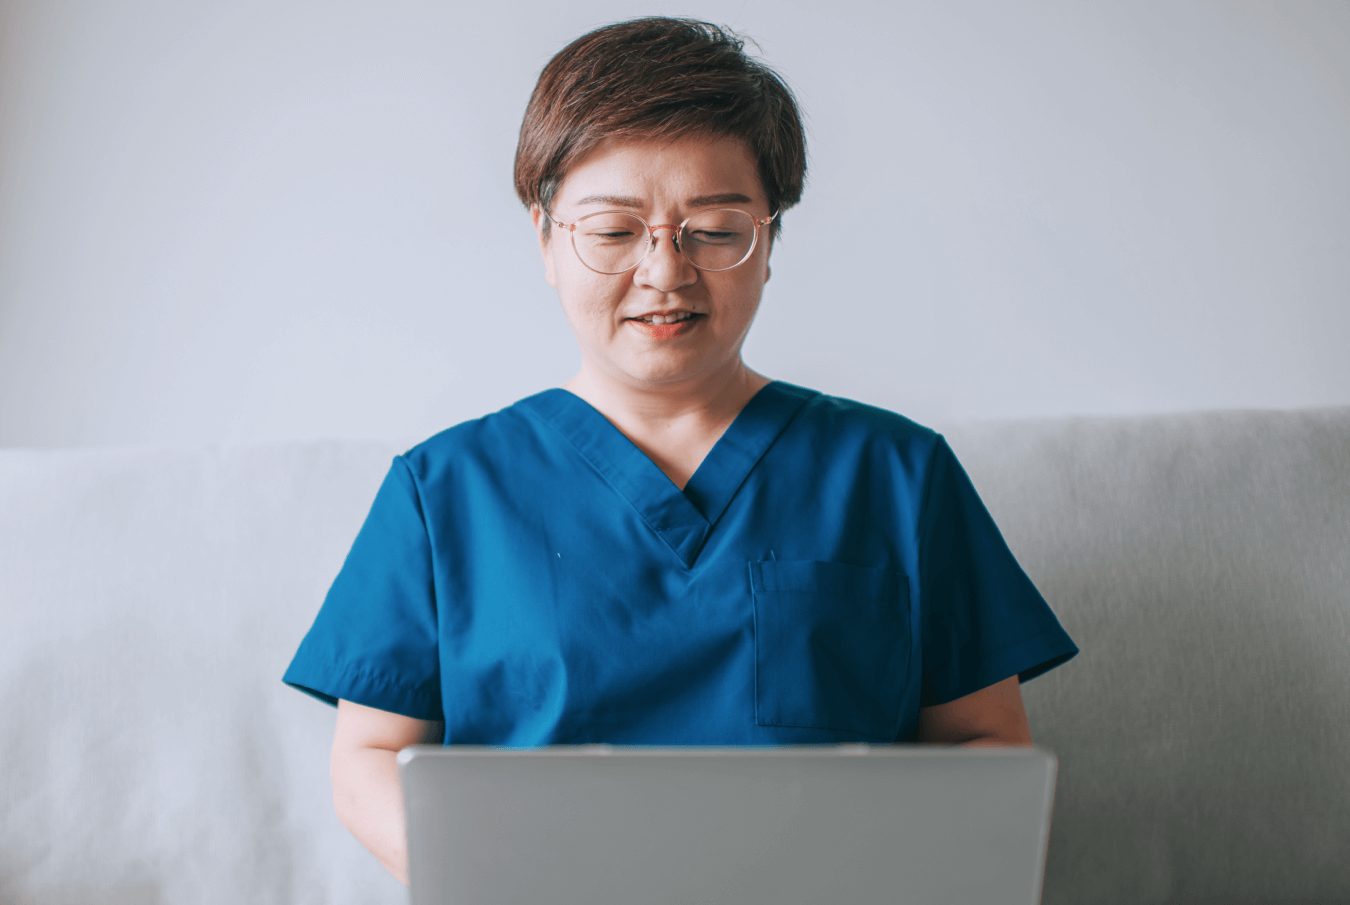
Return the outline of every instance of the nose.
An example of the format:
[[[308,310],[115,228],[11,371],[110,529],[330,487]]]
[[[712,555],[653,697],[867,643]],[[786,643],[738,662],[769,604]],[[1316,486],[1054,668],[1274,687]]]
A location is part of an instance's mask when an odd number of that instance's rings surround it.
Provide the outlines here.
[[[691,284],[697,280],[698,272],[677,248],[678,225],[658,225],[650,228],[651,244],[646,255],[634,273],[634,280],[637,285],[649,287],[664,292],[669,292]]]

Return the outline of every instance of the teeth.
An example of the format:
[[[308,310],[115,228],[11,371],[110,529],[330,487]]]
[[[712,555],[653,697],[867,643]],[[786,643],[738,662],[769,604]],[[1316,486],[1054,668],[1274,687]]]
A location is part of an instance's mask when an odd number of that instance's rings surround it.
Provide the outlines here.
[[[652,315],[645,318],[640,318],[643,322],[655,325],[661,325],[680,322],[689,319],[692,315],[688,312],[679,312],[670,316],[660,315]]]

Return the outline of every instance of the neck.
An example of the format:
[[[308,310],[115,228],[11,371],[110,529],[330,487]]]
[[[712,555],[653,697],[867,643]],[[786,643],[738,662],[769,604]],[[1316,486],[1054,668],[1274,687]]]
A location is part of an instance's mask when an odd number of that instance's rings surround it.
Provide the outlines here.
[[[562,387],[584,400],[627,433],[624,425],[642,425],[641,432],[659,431],[679,423],[722,424],[723,430],[757,392],[770,382],[769,378],[752,371],[738,357],[732,367],[675,384],[636,384],[610,379],[584,362],[579,373]]]

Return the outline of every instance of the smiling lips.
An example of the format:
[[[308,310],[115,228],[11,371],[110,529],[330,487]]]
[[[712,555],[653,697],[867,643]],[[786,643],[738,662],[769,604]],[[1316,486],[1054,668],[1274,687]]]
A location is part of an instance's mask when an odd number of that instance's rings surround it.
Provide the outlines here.
[[[689,331],[705,315],[686,311],[673,311],[668,313],[649,314],[638,318],[631,318],[627,321],[649,338],[660,340],[672,339]]]

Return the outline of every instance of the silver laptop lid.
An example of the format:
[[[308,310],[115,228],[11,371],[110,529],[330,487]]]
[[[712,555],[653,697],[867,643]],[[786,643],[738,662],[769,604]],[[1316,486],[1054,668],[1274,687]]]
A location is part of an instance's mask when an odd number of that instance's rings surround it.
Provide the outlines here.
[[[1040,902],[1057,762],[1049,752],[1033,749],[968,749],[847,745],[767,748],[643,748],[592,746],[527,749],[416,746],[399,754],[407,810],[412,904],[419,905],[816,905],[849,901],[972,905]]]

